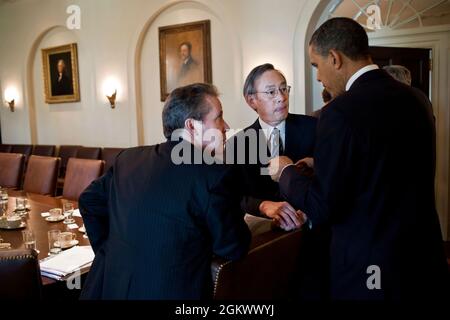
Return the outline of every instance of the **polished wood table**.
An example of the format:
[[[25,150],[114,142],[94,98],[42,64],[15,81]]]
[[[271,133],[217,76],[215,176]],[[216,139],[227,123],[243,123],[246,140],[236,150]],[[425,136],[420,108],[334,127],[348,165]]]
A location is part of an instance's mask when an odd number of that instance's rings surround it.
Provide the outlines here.
[[[70,230],[67,225],[62,222],[48,222],[40,213],[47,212],[53,208],[62,208],[63,203],[68,201],[64,199],[45,196],[19,191],[8,191],[9,198],[8,207],[8,213],[14,210],[17,197],[26,197],[31,210],[22,218],[26,223],[26,227],[21,229],[8,230],[4,229],[0,229],[0,237],[5,242],[11,243],[12,249],[24,248],[22,233],[23,230],[32,230],[36,237],[36,249],[39,250],[39,260],[48,257],[49,245],[47,232],[51,230],[69,231],[75,233],[80,246],[90,245],[89,240],[83,237],[83,233],[75,229]],[[80,228],[83,224],[82,217],[74,217],[76,223]],[[42,277],[44,284],[49,284],[55,281],[45,277]],[[78,203],[71,201],[76,209],[78,207]]]

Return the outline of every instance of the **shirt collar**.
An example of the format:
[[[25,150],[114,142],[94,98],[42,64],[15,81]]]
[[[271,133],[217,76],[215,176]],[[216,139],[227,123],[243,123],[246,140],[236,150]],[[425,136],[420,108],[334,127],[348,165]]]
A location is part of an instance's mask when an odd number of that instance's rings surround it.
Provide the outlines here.
[[[260,118],[258,118],[259,122],[260,125],[263,130],[264,133],[267,141],[268,141],[270,136],[272,132],[275,127],[270,125],[265,122]],[[285,134],[286,120],[284,120],[276,126],[280,131],[280,135],[283,143],[284,143]]]
[[[354,82],[361,76],[365,73],[374,70],[379,69],[378,65],[374,64],[370,64],[360,69],[355,73],[354,73],[348,81],[346,85],[346,91],[348,91]]]

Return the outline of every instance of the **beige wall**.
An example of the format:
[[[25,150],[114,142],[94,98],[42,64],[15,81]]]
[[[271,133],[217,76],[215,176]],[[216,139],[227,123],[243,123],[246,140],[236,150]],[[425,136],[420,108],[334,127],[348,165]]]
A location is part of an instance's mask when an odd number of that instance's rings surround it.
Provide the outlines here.
[[[2,93],[7,86],[15,85],[21,94],[15,112],[11,113],[4,104],[0,110],[3,143],[79,144],[98,146],[134,146],[140,143],[151,144],[162,141],[161,111],[162,107],[159,95],[159,73],[158,26],[208,19],[211,20],[211,29],[213,81],[221,90],[225,116],[232,128],[241,128],[255,120],[255,113],[246,106],[241,94],[241,88],[246,75],[253,67],[261,63],[268,62],[283,70],[294,89],[291,102],[291,111],[304,114],[305,107],[302,99],[294,100],[298,96],[303,97],[304,93],[298,92],[294,80],[300,70],[294,70],[295,59],[304,60],[304,52],[294,58],[294,45],[299,17],[305,17],[304,7],[306,0],[283,0],[280,4],[267,0],[201,0],[193,1],[133,0],[79,0],[73,1],[51,0],[21,0],[11,3],[7,2],[0,5],[0,82]],[[77,41],[78,46],[81,101],[76,103],[46,104],[44,100],[41,49]],[[117,107],[112,110],[102,92],[103,81],[110,76],[117,78],[120,84]],[[78,4],[81,9],[81,30],[69,30],[65,27],[67,16],[66,9],[69,4]],[[141,130],[136,119],[136,106],[141,107],[143,119]],[[143,94],[136,93],[136,88],[140,84]],[[140,53],[141,59],[136,61]]]

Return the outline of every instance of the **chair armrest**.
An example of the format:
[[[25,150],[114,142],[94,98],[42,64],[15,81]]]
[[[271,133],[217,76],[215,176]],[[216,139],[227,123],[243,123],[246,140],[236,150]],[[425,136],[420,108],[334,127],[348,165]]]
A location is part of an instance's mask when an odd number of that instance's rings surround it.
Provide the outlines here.
[[[211,267],[213,284],[213,299],[285,299],[289,296],[291,280],[298,268],[302,232],[298,230],[287,232],[271,227],[271,221],[267,219],[246,216],[246,220],[252,233],[252,242],[248,254],[238,261],[232,261],[217,257],[213,259]]]

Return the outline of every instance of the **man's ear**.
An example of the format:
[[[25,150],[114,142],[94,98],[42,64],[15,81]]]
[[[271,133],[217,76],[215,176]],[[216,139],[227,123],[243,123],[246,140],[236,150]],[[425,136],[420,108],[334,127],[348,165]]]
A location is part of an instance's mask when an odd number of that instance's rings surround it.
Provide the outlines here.
[[[245,96],[245,99],[248,105],[255,111],[257,111],[256,106],[256,98],[255,94],[249,94]]]
[[[191,118],[187,118],[185,121],[185,128],[193,137],[195,132],[194,122],[195,120]]]
[[[331,49],[329,52],[329,59],[331,59],[332,65],[333,65],[335,69],[339,69],[342,67],[343,59],[341,52]]]

